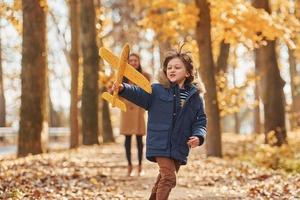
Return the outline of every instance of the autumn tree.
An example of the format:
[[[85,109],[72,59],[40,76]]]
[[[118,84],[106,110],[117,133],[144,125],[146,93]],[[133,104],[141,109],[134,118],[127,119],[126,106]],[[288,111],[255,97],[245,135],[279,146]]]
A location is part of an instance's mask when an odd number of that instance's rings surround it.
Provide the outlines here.
[[[245,98],[245,90],[251,81],[257,80],[249,75],[243,85],[235,88],[230,88],[226,86],[228,73],[217,73],[227,70],[227,61],[230,47],[236,48],[240,43],[250,51],[262,44],[267,40],[274,40],[274,38],[280,38],[291,45],[290,39],[292,31],[288,25],[283,21],[279,15],[272,15],[265,11],[257,9],[251,5],[250,1],[231,0],[225,1],[209,0],[211,32],[212,50],[213,61],[208,61],[212,63],[216,60],[214,73],[217,75],[216,80],[218,105],[221,116],[240,111],[237,106],[242,106]],[[201,20],[198,13],[203,11],[193,5],[193,1],[177,1],[173,0],[169,1],[165,0],[151,1],[135,0],[133,1],[138,2],[140,7],[151,4],[148,9],[146,8],[144,12],[144,17],[141,23],[145,28],[150,28],[154,31],[156,35],[161,37],[160,42],[165,42],[172,44],[177,41],[184,40],[191,44],[192,48],[188,48],[192,51],[196,67],[198,58],[201,54],[206,53],[206,49],[199,50],[197,45],[194,45],[194,41],[198,36],[199,31],[195,33],[197,20]],[[238,105],[234,104],[229,104],[237,97],[242,97]],[[214,87],[207,84],[206,87]],[[200,62],[200,71],[202,66]],[[186,36],[184,33],[188,33]]]
[[[115,141],[113,133],[113,129],[112,124],[110,117],[110,112],[108,102],[103,101],[103,121],[102,119],[103,127],[103,136],[102,134],[103,142],[105,143],[109,142],[113,142]]]
[[[222,157],[221,140],[220,119],[217,95],[215,76],[215,67],[213,59],[211,37],[211,20],[209,3],[205,0],[196,0],[196,4],[200,10],[199,16],[199,20],[197,24],[196,32],[199,51],[200,65],[199,71],[208,92],[205,96],[206,108],[207,117],[211,120],[208,121],[208,133],[206,145],[207,145],[207,156],[215,156]]]
[[[18,14],[21,10],[21,1],[14,1],[10,3],[2,1],[0,3],[0,18],[5,19],[8,23],[14,27],[17,32],[21,35],[22,31],[22,20],[21,20],[19,15]],[[1,40],[1,36],[2,30],[6,25],[1,25],[0,30],[0,126],[5,126],[7,122],[6,121],[6,100],[4,94],[3,81],[3,68],[2,64],[3,60],[2,53],[4,47]]]
[[[22,86],[21,91],[21,100],[20,119],[18,143],[18,156],[25,156],[29,154],[36,154],[46,152],[46,144],[48,136],[47,107],[47,88],[46,84],[47,78],[47,64],[46,39],[46,16],[45,12],[46,6],[43,1],[35,0],[22,0],[23,22],[23,32],[22,55],[22,63],[21,82]]]
[[[48,115],[49,121],[49,126],[52,127],[59,127],[63,126],[63,125],[61,117],[60,112],[56,111],[54,108],[52,100],[50,96],[50,95],[49,93],[48,98],[49,106],[48,104],[49,113],[49,117]],[[50,84],[48,79],[47,84],[48,85]],[[48,86],[48,91],[50,91],[50,87]]]
[[[80,142],[79,122],[78,115],[78,93],[79,87],[78,87],[79,65],[79,0],[70,0],[69,3],[69,15],[71,30],[71,50],[70,54],[71,60],[71,92],[70,115],[70,129],[71,133],[70,138],[70,146],[71,148],[75,148],[79,146]]]
[[[227,73],[225,72],[227,72],[228,62],[229,53],[230,49],[230,45],[229,43],[225,43],[225,40],[222,40],[220,43],[220,52],[217,60],[216,67],[216,72],[217,74],[221,72]]]
[[[83,144],[88,145],[99,144],[98,137],[98,77],[99,61],[98,48],[96,42],[95,15],[95,9],[93,0],[80,0],[80,14],[81,40],[81,44],[83,59],[83,80],[82,103],[82,107],[81,111],[82,115],[82,124]]]
[[[273,143],[267,139],[269,139],[268,135],[272,133],[275,135],[277,140],[275,144],[279,146],[286,142],[285,110],[284,109],[284,95],[283,88],[285,83],[281,77],[277,61],[277,58],[275,50],[276,44],[276,40],[267,40],[265,46],[262,46],[255,50],[255,63],[257,69],[261,75],[260,83],[262,92],[262,99],[264,106],[264,121],[265,143]],[[253,3],[254,7],[258,8],[263,9],[269,13],[271,13],[271,11],[268,0],[254,0]],[[257,34],[260,35],[259,31]]]
[[[262,133],[262,127],[260,107],[260,98],[259,83],[258,79],[255,79],[254,97],[254,98],[256,102],[256,105],[254,109],[254,132],[258,134]],[[255,68],[255,74],[258,78],[259,74],[258,68]]]
[[[6,108],[4,92],[3,82],[3,78],[2,61],[2,52],[1,35],[1,28],[2,28],[0,25],[0,127],[4,127],[6,124],[6,113],[5,108]]]
[[[299,63],[300,57],[300,53],[299,55],[300,49],[300,38],[299,34],[300,30],[296,33],[299,33],[294,35],[293,40],[297,45],[296,49],[288,48],[289,60],[290,78],[290,82],[292,99],[291,110],[290,108],[291,128],[294,129],[300,126],[300,72],[297,68],[297,63]],[[294,9],[289,9],[295,11],[290,14],[294,15],[299,22],[300,24],[300,0],[296,0],[294,3]],[[297,52],[298,50],[298,54],[297,56]]]
[[[104,143],[113,142],[115,141],[113,133],[113,129],[111,121],[111,115],[108,102],[104,100],[101,98],[99,101],[99,132],[102,137],[102,140]],[[95,10],[96,8],[96,19],[97,35],[97,43],[99,47],[103,46],[103,42],[102,40],[103,36],[103,32],[105,21],[103,18],[104,14],[104,10],[102,6],[101,8],[101,2],[102,1],[98,0],[96,2]],[[101,93],[106,91],[105,83],[101,80],[101,76],[99,76],[99,85],[100,91]],[[100,60],[100,67],[101,71],[100,74],[104,75],[103,70],[104,72],[104,65],[103,60]]]

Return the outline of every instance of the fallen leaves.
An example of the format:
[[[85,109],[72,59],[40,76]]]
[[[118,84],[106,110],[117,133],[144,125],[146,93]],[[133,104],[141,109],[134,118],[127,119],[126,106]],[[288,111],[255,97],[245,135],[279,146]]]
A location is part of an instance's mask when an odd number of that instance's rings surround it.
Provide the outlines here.
[[[147,199],[157,176],[157,165],[144,161],[145,176],[141,177],[126,177],[126,161],[123,146],[120,142],[113,144],[89,147],[83,147],[76,150],[70,150],[59,152],[16,159],[9,159],[0,161],[0,199],[107,199]],[[232,156],[228,156],[227,159],[213,158],[206,158],[204,153],[204,147],[192,149],[188,164],[179,170],[177,184],[176,188],[172,191],[170,199],[266,199],[295,199],[300,198],[300,175],[256,167],[248,163],[239,161]],[[233,142],[230,148],[236,148],[241,143],[237,142],[235,147]]]

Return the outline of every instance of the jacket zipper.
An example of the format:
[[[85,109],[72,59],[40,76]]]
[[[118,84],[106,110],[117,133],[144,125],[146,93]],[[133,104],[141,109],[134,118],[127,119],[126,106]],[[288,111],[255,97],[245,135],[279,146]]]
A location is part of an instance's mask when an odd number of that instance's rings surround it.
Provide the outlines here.
[[[175,124],[178,118],[181,114],[186,105],[187,101],[196,93],[194,92],[190,92],[192,93],[188,96],[184,105],[180,110],[180,111],[177,115],[177,100],[176,87],[174,87],[173,90],[173,104],[172,121],[172,127],[171,132],[169,138],[170,148],[169,155],[171,158],[171,153],[172,145],[171,138],[173,131],[175,127]]]
[[[176,87],[174,87],[173,90],[173,105],[172,120],[172,127],[171,132],[169,138],[170,147],[169,150],[170,148],[169,152],[169,156],[171,157],[172,141],[171,143],[172,139],[172,134],[175,127],[176,115],[176,102],[177,104],[176,97]]]

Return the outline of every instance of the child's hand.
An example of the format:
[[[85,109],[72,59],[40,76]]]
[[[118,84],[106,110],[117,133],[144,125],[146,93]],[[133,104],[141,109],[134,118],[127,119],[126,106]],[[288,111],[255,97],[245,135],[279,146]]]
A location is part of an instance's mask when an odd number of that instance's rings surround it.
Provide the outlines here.
[[[187,143],[191,149],[192,148],[199,146],[200,142],[198,137],[195,136],[191,136],[188,141]]]
[[[119,84],[117,87],[116,82],[114,82],[109,92],[112,93],[115,91],[118,93],[119,92],[121,92],[124,88],[123,84]]]

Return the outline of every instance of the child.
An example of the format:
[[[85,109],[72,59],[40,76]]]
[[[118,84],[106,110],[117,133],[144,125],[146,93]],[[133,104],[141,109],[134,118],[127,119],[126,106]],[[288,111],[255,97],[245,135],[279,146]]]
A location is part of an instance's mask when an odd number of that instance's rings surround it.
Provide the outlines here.
[[[119,95],[123,97],[148,111],[148,121],[146,143],[146,158],[151,161],[157,163],[159,167],[159,174],[151,194],[150,199],[167,199],[171,190],[176,184],[176,172],[178,172],[180,165],[185,165],[187,162],[187,157],[189,153],[189,149],[203,144],[206,133],[206,115],[204,111],[203,101],[200,95],[201,89],[192,83],[194,79],[192,60],[187,53],[181,52],[182,46],[178,52],[173,52],[166,57],[163,63],[163,68],[159,78],[159,84],[152,84],[152,94],[149,94],[137,86],[123,83],[118,86],[114,85],[112,89],[119,91]]]

